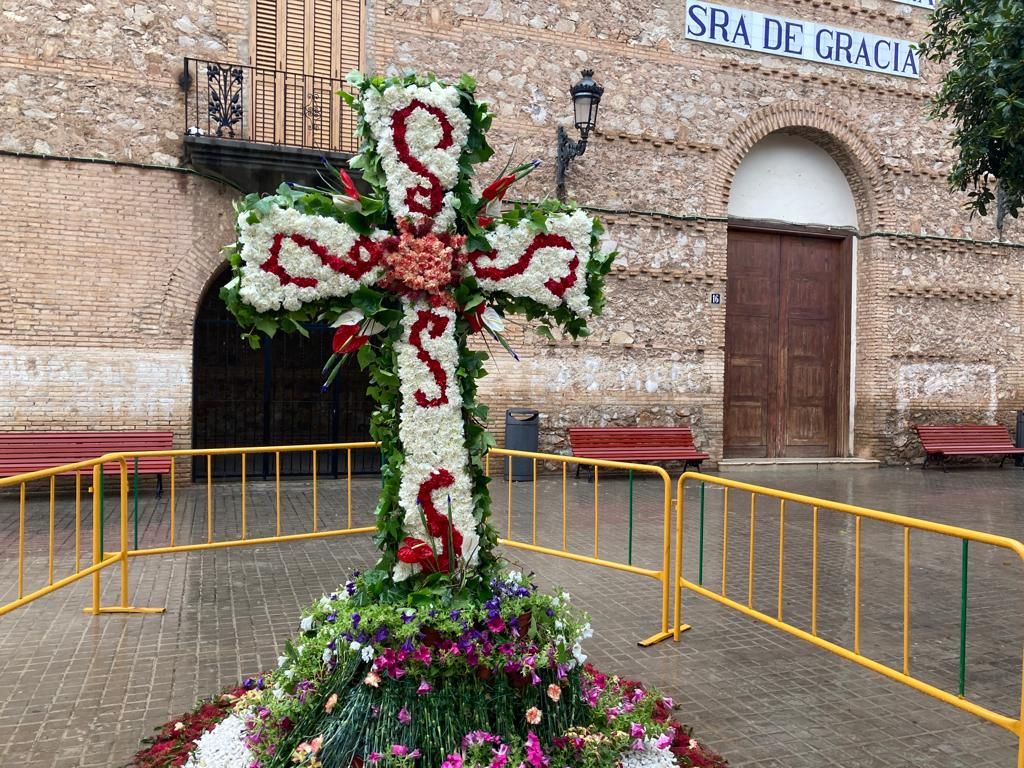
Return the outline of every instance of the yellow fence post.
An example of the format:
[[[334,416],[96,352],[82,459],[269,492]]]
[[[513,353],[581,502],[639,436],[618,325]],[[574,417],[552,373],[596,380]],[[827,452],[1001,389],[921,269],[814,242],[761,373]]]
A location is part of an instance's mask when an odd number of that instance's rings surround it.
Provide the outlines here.
[[[92,490],[93,496],[93,565],[98,565],[104,558],[102,550],[102,528],[103,524],[102,515],[101,480],[102,464],[96,464],[93,468]],[[101,581],[100,571],[96,570],[92,576],[92,604],[90,612],[94,615],[100,614],[100,603]]]

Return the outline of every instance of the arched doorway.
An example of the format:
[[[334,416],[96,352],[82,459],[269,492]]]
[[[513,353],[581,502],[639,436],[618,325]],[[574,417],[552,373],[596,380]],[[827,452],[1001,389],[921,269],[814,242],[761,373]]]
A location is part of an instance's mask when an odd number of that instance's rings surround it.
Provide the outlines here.
[[[850,374],[850,306],[857,209],[849,184],[835,160],[817,144],[799,136],[776,131],[753,146],[736,171],[730,195],[727,274],[723,444],[725,458],[787,458],[844,456],[848,445]]]
[[[309,339],[296,334],[279,334],[273,339],[264,339],[260,350],[253,350],[239,338],[241,330],[218,296],[219,290],[231,277],[226,269],[210,286],[202,299],[195,323],[193,367],[193,445],[198,448],[327,443],[369,440],[369,423],[374,404],[366,394],[368,378],[352,359],[323,393],[321,367],[330,354],[332,329],[322,325],[308,325]],[[281,454],[281,475],[311,475],[311,455],[303,453]],[[274,477],[275,471],[273,455],[247,457],[247,475],[254,477]],[[318,455],[318,474],[338,475],[346,473],[345,457],[332,452]],[[363,473],[379,471],[379,457],[375,451],[352,451],[353,472]],[[239,457],[214,457],[212,468],[213,477],[234,477],[242,473]],[[193,462],[194,477],[205,478],[207,471],[205,459]]]

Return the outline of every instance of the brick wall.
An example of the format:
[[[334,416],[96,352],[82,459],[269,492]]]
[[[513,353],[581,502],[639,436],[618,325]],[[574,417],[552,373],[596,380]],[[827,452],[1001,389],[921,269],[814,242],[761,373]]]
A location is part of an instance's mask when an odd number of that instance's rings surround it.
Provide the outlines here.
[[[725,307],[708,304],[709,292],[725,293],[727,233],[724,219],[732,177],[750,146],[774,130],[790,130],[823,146],[847,174],[860,217],[856,289],[855,453],[899,461],[914,454],[908,427],[917,420],[996,419],[1009,423],[1024,401],[1021,327],[1024,322],[1024,256],[1019,227],[1011,222],[998,245],[991,220],[965,216],[962,196],[948,193],[943,176],[953,153],[926,111],[936,72],[916,81],[709,46],[684,39],[682,3],[467,0],[369,0],[365,60],[375,70],[428,69],[445,76],[472,71],[497,114],[491,142],[500,150],[485,177],[501,164],[515,141],[519,158],[539,157],[546,164],[517,191],[529,199],[553,194],[554,126],[569,122],[568,88],[582,66],[592,66],[606,89],[597,137],[570,169],[570,193],[602,214],[621,257],[609,281],[607,312],[586,341],[549,343],[519,329],[510,338],[523,360],[518,365],[498,349],[483,387],[500,435],[505,407],[535,407],[542,411],[542,448],[563,449],[565,425],[586,423],[693,424],[699,443],[721,453]],[[220,261],[218,249],[231,238],[230,192],[214,182],[166,170],[0,156],[5,223],[0,239],[5,268],[0,275],[0,383],[13,395],[0,403],[5,428],[45,429],[94,425],[171,425],[181,446],[190,442],[191,330],[197,303]],[[7,9],[0,33],[0,110],[5,125],[0,150],[175,165],[181,155],[182,97],[177,81],[183,55],[246,61],[249,5],[245,0],[75,4],[59,1]],[[914,40],[924,32],[927,13],[889,0],[736,1],[732,4]]]

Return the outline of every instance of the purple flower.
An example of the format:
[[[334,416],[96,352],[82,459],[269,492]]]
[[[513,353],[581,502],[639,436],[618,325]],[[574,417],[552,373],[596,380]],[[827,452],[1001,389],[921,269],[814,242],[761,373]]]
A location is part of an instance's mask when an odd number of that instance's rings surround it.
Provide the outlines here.
[[[646,737],[646,728],[641,724],[635,722],[630,725],[629,732],[630,737],[634,739],[642,739]]]
[[[675,728],[670,728],[667,732],[658,738],[655,743],[655,748],[662,750],[667,749],[673,742],[675,734]]]
[[[460,615],[460,611],[457,609],[453,609],[449,614],[451,621],[457,621]]]
[[[401,614],[402,621],[407,624],[411,622],[416,616],[416,611],[409,612],[408,609]]]
[[[328,623],[332,623],[336,622],[337,618],[337,613],[335,612],[331,612],[326,618],[326,622]]]
[[[382,643],[387,639],[389,635],[389,629],[385,626],[381,626],[374,634],[374,641],[378,643]]]
[[[351,617],[353,629],[357,629],[359,625],[361,618],[359,613],[353,613]]]
[[[422,679],[417,689],[416,693],[419,695],[424,695],[429,693],[433,690],[431,685],[424,679]]]
[[[397,715],[397,719],[402,725],[407,726],[411,723],[412,719],[411,715],[406,707],[402,707],[399,711]]]

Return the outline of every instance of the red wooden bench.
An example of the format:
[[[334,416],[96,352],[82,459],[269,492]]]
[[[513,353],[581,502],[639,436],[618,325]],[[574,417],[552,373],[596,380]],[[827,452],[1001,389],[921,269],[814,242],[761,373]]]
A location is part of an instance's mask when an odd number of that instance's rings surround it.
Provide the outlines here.
[[[944,467],[946,458],[950,456],[988,455],[1001,457],[1000,468],[1008,456],[1017,455],[1024,455],[1024,448],[1016,448],[1011,441],[1008,429],[1001,425],[918,425],[914,427],[926,454],[925,461],[921,468],[927,467],[929,459],[937,457]]]
[[[116,432],[66,432],[54,431],[38,433],[18,432],[0,432],[0,477],[11,476],[91,459],[110,453],[167,450],[172,448],[173,433],[136,431]],[[157,494],[162,493],[162,475],[170,471],[170,457],[143,457],[138,459],[138,474],[157,474]],[[103,473],[109,475],[120,474],[119,464],[115,462],[103,465]],[[135,473],[135,460],[128,459],[128,473]],[[73,470],[65,474],[75,474]]]
[[[656,461],[684,461],[684,470],[691,464],[699,470],[701,462],[709,458],[708,454],[696,450],[692,433],[689,427],[571,427],[568,431],[572,455],[576,457],[640,463]],[[576,475],[580,475],[578,464]]]

